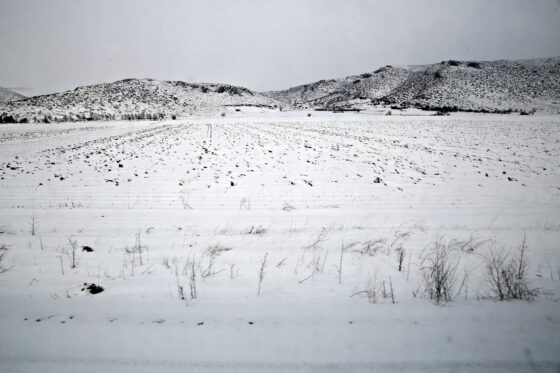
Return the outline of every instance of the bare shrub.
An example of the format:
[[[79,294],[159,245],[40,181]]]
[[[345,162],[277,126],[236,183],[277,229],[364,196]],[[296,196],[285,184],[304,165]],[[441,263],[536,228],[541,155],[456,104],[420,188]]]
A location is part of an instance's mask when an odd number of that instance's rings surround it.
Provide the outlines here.
[[[180,282],[178,273],[176,270],[176,276],[177,290],[178,296],[181,301],[185,302],[186,305],[188,305],[188,302],[185,293],[184,287]]]
[[[193,257],[193,261],[191,263],[191,274],[189,278],[189,282],[190,294],[192,300],[197,299],[198,296],[196,275],[195,266],[195,261]]]
[[[314,277],[316,273],[321,273],[324,271],[324,267],[326,262],[327,254],[328,256],[328,250],[323,258],[322,259],[321,255],[315,256],[309,261],[306,267],[306,268],[311,270],[310,274],[306,277],[298,282],[301,284],[309,279]]]
[[[188,285],[190,290],[189,295],[187,294],[186,287],[181,280],[178,266],[176,261],[174,270],[176,278],[177,288],[177,294],[179,299],[184,302],[186,306],[190,306],[198,297],[197,284],[197,266],[195,257],[188,257],[185,262],[182,270],[181,274],[187,278],[189,283]]]
[[[404,243],[409,239],[410,235],[410,231],[396,231],[392,240],[388,241],[386,238],[381,238],[373,240],[369,240],[364,242],[360,244],[359,248],[355,250],[357,252],[363,255],[367,255],[374,256],[379,252],[383,250],[388,255],[392,252],[396,252],[398,257],[400,252],[402,252],[403,260],[405,255]]]
[[[123,278],[124,276],[124,269],[130,265],[130,276],[134,276],[136,266],[144,266],[143,253],[148,252],[147,246],[144,246],[141,241],[141,230],[138,230],[135,236],[135,243],[133,247],[125,247],[125,254],[123,258]]]
[[[162,258],[162,264],[165,268],[169,270],[170,269],[171,269],[170,261],[169,260],[169,256],[167,256]]]
[[[459,250],[466,253],[473,253],[477,251],[482,247],[492,242],[492,239],[483,239],[475,234],[471,234],[468,239],[460,240],[462,239],[453,239],[449,241],[449,247],[455,250]]]
[[[388,284],[387,286],[385,280],[382,281],[381,292],[382,297],[386,300],[389,299],[393,305],[394,304],[396,303],[393,286],[392,282],[391,277],[389,277]]]
[[[430,247],[427,253],[422,259],[421,266],[424,294],[430,299],[437,304],[442,304],[451,301],[454,297],[454,289],[457,277],[457,271],[459,259],[454,260],[451,256],[451,251],[448,243],[442,238],[438,238]]]
[[[216,257],[220,255],[225,252],[232,250],[230,247],[226,247],[223,245],[218,243],[216,244],[212,244],[208,246],[206,250],[206,254],[210,256]]]
[[[7,256],[8,252],[8,248],[6,244],[0,244],[0,273],[4,273],[10,270],[12,268],[6,268],[4,265],[4,261]]]
[[[406,256],[406,251],[402,246],[398,246],[395,251],[397,259],[398,267],[398,271],[401,272],[403,267],[404,260]]]
[[[495,249],[491,250],[490,255],[486,260],[486,269],[491,290],[500,301],[517,299],[524,300],[531,300],[538,295],[538,289],[530,289],[527,277],[529,262],[527,256],[527,250],[525,236],[522,243],[518,250],[518,254],[511,256],[509,251],[505,252],[499,252]]]
[[[240,204],[239,209],[241,210],[245,209],[246,210],[250,210],[251,208],[251,203],[250,199],[246,198],[242,198],[240,202]]]
[[[408,231],[396,231],[393,239],[389,245],[388,247],[388,251],[389,253],[399,248],[402,248],[404,244],[409,238],[411,233]]]
[[[257,295],[260,295],[262,282],[265,276],[265,270],[267,266],[267,259],[268,253],[265,253],[259,272],[259,279]]]
[[[351,297],[358,295],[365,295],[367,298],[369,303],[375,304],[380,301],[382,302],[389,301],[393,304],[397,303],[396,302],[392,281],[390,277],[388,281],[382,280],[382,282],[378,284],[377,277],[377,273],[375,273],[373,279],[370,277],[366,286],[365,290],[358,291],[351,295]]]
[[[384,248],[386,244],[386,240],[384,239],[378,239],[374,240],[369,240],[360,244],[360,246],[356,251],[363,255],[367,255],[372,256],[376,255],[380,250]]]
[[[143,265],[143,261],[142,257],[143,249],[144,248],[141,242],[141,232],[139,229],[136,235],[134,250],[139,256],[139,264],[142,265]]]
[[[200,275],[203,279],[217,274],[224,271],[224,270],[215,271],[214,267],[216,259],[223,253],[232,250],[232,248],[223,245],[218,243],[209,245],[198,263],[198,267],[200,271]],[[204,261],[204,259],[207,259],[207,263],[203,268],[202,264]]]
[[[288,211],[288,212],[296,209],[295,208],[292,204],[291,204],[287,202],[285,202],[283,207],[282,210],[284,211]]]
[[[77,241],[74,237],[68,237],[68,242],[70,246],[70,253],[69,253],[71,261],[71,268],[73,269],[77,267],[77,250],[78,246]]]
[[[349,250],[353,247],[359,244],[358,242],[354,242],[347,245],[342,244],[341,247],[340,251],[339,264],[334,266],[338,274],[338,283],[341,284],[342,282],[343,262],[345,252]]]
[[[252,226],[242,231],[241,234],[248,235],[262,235],[266,233],[267,229],[261,225],[257,226]]]
[[[366,289],[355,293],[351,296],[358,295],[366,295],[368,299],[368,302],[372,304],[376,304],[378,300],[378,287],[376,277],[375,275],[373,282],[371,278],[369,278],[366,288]]]
[[[33,214],[30,219],[29,223],[30,229],[30,233],[33,237],[34,236],[38,233],[39,227],[39,221],[35,214]]]
[[[303,247],[304,249],[308,249],[315,250],[320,248],[320,243],[326,241],[328,238],[328,236],[332,229],[332,225],[331,227],[324,228],[326,227],[321,228],[321,230],[315,239],[308,245]]]

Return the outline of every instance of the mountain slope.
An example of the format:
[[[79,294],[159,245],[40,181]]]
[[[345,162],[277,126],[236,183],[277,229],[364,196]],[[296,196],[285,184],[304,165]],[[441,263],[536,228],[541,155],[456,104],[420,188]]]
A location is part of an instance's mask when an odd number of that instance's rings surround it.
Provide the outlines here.
[[[404,107],[411,106],[423,108],[456,108],[460,110],[523,110],[535,108],[544,111],[560,111],[560,57],[553,58],[510,61],[446,61],[436,64],[429,65],[396,67],[386,66],[373,72],[339,79],[317,82],[296,87],[283,91],[267,92],[265,94],[279,101],[299,107],[324,108],[351,107],[368,107],[378,104],[388,104]]]
[[[26,97],[16,92],[0,87],[0,103],[4,103],[25,99]]]
[[[245,88],[222,84],[192,84],[179,81],[160,81],[149,79],[126,79],[120,81],[76,88],[75,90],[54,94],[33,97],[22,101],[8,103],[0,106],[0,113],[6,113],[5,117],[12,121],[46,122],[50,121],[114,119],[156,119],[166,116],[176,115],[181,116],[193,114],[218,114],[228,106],[242,105],[274,109],[280,104],[273,99]]]

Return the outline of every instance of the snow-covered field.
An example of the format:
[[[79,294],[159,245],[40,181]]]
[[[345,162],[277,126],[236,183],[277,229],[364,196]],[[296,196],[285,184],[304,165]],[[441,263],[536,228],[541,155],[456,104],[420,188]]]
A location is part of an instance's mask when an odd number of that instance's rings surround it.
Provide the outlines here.
[[[260,371],[305,372],[427,371],[558,372],[560,365],[560,116],[504,116],[459,114],[451,117],[399,116],[294,112],[155,122],[95,122],[40,125],[4,125],[0,127],[0,242],[4,256],[0,278],[0,372],[69,372]],[[489,285],[486,263],[492,252],[515,254],[526,239],[529,285],[540,293],[533,301],[498,301]],[[451,266],[456,268],[456,280],[449,292],[453,299],[438,306],[429,298],[423,281],[436,242],[448,247]],[[90,294],[91,283],[103,288],[102,293]]]

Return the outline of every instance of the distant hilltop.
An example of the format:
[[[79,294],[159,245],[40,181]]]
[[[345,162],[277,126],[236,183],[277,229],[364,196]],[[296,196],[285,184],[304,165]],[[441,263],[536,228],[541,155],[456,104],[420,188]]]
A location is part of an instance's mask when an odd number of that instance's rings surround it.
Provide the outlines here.
[[[385,105],[400,108],[413,107],[430,110],[500,112],[536,110],[555,113],[560,112],[560,57],[510,61],[506,60],[492,61],[464,61],[450,60],[430,65],[408,66],[385,66],[374,71],[338,79],[324,80],[291,88],[286,90],[269,92],[264,94],[279,101],[297,108],[319,108],[330,109],[359,108],[366,109],[372,106]]]
[[[115,82],[79,87],[72,91],[33,97],[0,105],[0,122],[39,122],[68,121],[139,119],[158,119],[191,115],[220,115],[227,107],[243,106],[265,110],[279,110],[281,104],[274,99],[241,87],[224,84],[195,84],[178,81],[161,81],[150,79],[126,79]]]
[[[6,103],[19,100],[25,99],[26,97],[18,93],[11,90],[0,87],[0,104],[2,103]]]
[[[303,109],[326,110],[365,110],[381,107],[397,109],[414,108],[439,111],[466,111],[500,113],[518,112],[529,113],[537,111],[547,113],[560,113],[560,57],[527,60],[469,61],[448,60],[429,65],[407,66],[384,66],[373,71],[337,79],[323,80],[284,90],[260,93],[241,87],[224,84],[197,84],[178,81],[161,81],[150,79],[126,79],[114,82],[81,87],[71,91],[28,98],[4,89],[0,90],[0,122],[42,122],[65,121],[140,119],[156,119],[194,115],[218,115],[233,107],[241,107],[261,110]]]

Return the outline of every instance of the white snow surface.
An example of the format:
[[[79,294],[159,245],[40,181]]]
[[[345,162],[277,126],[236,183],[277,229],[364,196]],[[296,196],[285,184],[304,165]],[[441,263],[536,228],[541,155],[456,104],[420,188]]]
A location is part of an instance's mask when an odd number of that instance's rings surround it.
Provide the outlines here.
[[[1,125],[0,132],[0,243],[7,251],[0,275],[0,372],[376,372],[558,372],[560,365],[560,116],[536,116],[461,114],[445,117],[315,113],[299,112],[265,114],[231,113],[227,117],[174,120]],[[525,238],[528,250],[530,286],[540,291],[533,301],[498,301],[488,286],[484,262],[492,249],[515,253]],[[450,253],[458,265],[453,301],[435,305],[422,290],[423,258],[437,239],[474,239],[483,243],[472,252],[456,251]],[[395,250],[398,245],[406,251],[403,268],[399,272]],[[82,289],[93,282],[105,290],[94,295]],[[259,275],[265,256],[264,275],[258,295]],[[364,296],[365,289],[376,290],[375,298]],[[72,241],[77,247],[73,268]],[[395,301],[387,294],[392,286]]]

